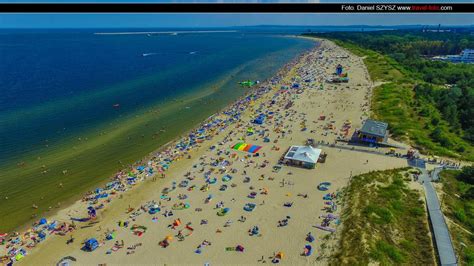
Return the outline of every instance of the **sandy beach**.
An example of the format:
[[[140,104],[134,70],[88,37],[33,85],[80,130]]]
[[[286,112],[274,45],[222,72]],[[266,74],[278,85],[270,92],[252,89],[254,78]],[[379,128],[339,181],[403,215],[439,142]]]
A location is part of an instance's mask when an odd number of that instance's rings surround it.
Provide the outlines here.
[[[353,176],[367,172],[408,166],[405,159],[342,149],[321,145],[322,152],[327,154],[326,162],[316,164],[315,170],[284,165],[277,172],[273,168],[291,145],[305,145],[307,138],[333,145],[337,138],[349,137],[370,116],[369,104],[373,84],[362,59],[326,40],[320,40],[319,45],[282,70],[280,76],[262,85],[257,97],[247,101],[247,105],[239,115],[230,120],[221,113],[212,118],[230,122],[213,127],[207,138],[190,149],[176,149],[174,145],[149,161],[141,163],[147,168],[156,169],[173,156],[173,163],[167,163],[165,172],[141,170],[136,178],[143,181],[94,201],[80,201],[60,211],[47,220],[70,223],[70,217],[87,217],[87,206],[106,206],[98,208],[95,223],[74,221],[75,228],[63,236],[52,235],[32,249],[26,248],[27,254],[17,265],[55,265],[62,257],[71,256],[77,260],[71,265],[124,264],[146,264],[165,265],[188,264],[198,265],[245,264],[279,263],[287,265],[326,264],[325,260],[315,261],[324,241],[323,236],[332,233],[315,227],[323,221],[321,215],[327,215],[328,200],[322,199],[329,193],[337,194]],[[351,80],[347,83],[330,84],[326,82],[340,63]],[[239,142],[262,146],[257,154],[231,149]],[[337,231],[340,226],[337,216],[340,211],[339,202],[335,197],[333,201],[332,219],[329,226]],[[101,246],[90,252],[81,250],[84,240],[96,238]],[[252,123],[261,112],[267,114],[263,124]],[[317,190],[321,182],[331,182],[328,191]],[[303,256],[305,245],[312,245],[312,256]],[[251,212],[243,209],[250,203],[255,206]],[[314,237],[315,241],[308,241],[308,232]],[[3,247],[0,256],[9,251]],[[156,209],[156,213],[150,214],[150,209]],[[74,241],[66,245],[72,236]],[[114,239],[106,240],[108,234]],[[249,127],[254,133],[249,136]]]

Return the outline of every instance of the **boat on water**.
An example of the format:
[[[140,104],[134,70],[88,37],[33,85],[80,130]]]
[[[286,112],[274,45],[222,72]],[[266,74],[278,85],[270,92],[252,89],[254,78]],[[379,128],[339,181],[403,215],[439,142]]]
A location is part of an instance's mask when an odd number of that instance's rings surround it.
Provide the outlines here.
[[[239,82],[239,86],[240,85],[244,87],[251,87],[255,85],[261,83],[257,80],[258,81],[245,80],[247,81],[243,81]]]
[[[114,104],[113,103],[113,108],[120,108],[120,104],[118,103]]]

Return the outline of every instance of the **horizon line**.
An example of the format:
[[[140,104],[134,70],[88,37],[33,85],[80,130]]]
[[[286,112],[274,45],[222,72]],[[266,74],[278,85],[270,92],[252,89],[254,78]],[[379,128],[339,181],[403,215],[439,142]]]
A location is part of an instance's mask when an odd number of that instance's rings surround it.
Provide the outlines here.
[[[441,23],[435,23],[433,24],[410,24],[402,25],[404,24],[382,25],[369,25],[365,24],[343,25],[292,25],[270,24],[253,25],[217,26],[178,26],[174,27],[146,26],[115,27],[111,26],[103,27],[40,27],[0,27],[0,29],[202,29],[209,28],[207,29],[220,28],[234,28],[257,27],[299,27],[303,28],[320,27],[333,27],[337,28],[348,27],[410,27],[433,26],[437,26]],[[449,24],[445,25],[441,24],[441,27],[474,27],[474,24]]]
[[[227,31],[174,31],[148,32],[96,32],[92,34],[97,35],[134,35],[153,34],[178,34],[197,33],[220,33],[239,32],[235,30],[229,30]]]

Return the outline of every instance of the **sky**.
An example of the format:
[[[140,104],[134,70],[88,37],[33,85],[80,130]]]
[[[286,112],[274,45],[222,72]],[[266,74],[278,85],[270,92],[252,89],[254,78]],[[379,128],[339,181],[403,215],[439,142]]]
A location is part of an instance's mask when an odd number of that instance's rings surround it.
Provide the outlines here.
[[[283,25],[322,26],[333,25],[337,26],[350,25],[414,25],[418,24],[429,25],[436,25],[440,23],[444,25],[474,25],[474,19],[471,14],[351,14],[0,14],[0,28],[135,28],[184,27],[219,27],[265,25]]]
[[[404,0],[0,0],[0,3],[36,3],[55,2],[59,3],[72,2],[98,2],[102,3],[139,2],[154,3],[158,2],[167,3],[184,3],[197,2],[205,3],[238,2],[246,2],[269,3],[289,3],[310,2],[333,3],[362,3],[366,2],[369,3],[378,2],[376,3],[385,2],[396,2],[401,3],[405,2],[412,3],[466,3],[472,3],[472,0],[412,0],[408,1]]]
[[[430,25],[474,25],[474,16],[470,14],[345,14],[341,13],[337,14],[209,14],[57,14],[0,14],[0,28],[127,28],[191,27],[219,27],[265,25],[287,25],[320,26],[333,25],[337,26],[348,25],[413,25],[417,24]],[[0,0],[0,2],[16,3],[21,2],[129,2],[131,0]],[[225,2],[296,2],[289,0],[224,0]],[[223,0],[159,0],[162,2],[222,2]],[[343,2],[364,2],[364,0],[346,0]],[[140,0],[140,2],[159,2],[156,0]],[[316,0],[298,0],[297,2],[311,2]],[[409,2],[424,2],[424,0],[412,0]],[[472,0],[455,0],[459,2],[469,2]],[[321,2],[337,2],[333,0],[324,0]],[[444,3],[456,1],[445,0]],[[381,2],[385,0],[377,0]]]

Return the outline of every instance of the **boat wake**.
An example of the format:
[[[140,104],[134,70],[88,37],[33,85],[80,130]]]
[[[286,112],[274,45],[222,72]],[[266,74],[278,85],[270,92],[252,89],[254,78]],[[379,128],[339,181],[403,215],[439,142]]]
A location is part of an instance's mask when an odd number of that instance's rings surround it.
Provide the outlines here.
[[[143,53],[142,56],[144,57],[156,55],[161,54],[186,54],[186,53],[190,55],[194,55],[198,53],[198,51],[193,51],[189,52],[176,52],[160,53],[156,52],[150,53]]]

